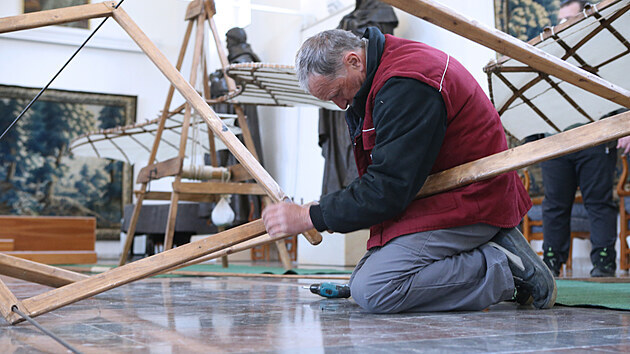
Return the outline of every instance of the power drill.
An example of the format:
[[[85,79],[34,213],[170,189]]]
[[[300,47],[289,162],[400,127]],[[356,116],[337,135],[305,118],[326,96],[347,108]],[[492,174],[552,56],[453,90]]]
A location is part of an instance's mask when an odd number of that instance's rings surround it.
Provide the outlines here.
[[[325,282],[320,284],[318,283],[310,285],[310,287],[303,287],[309,289],[313,293],[324,297],[331,298],[347,298],[351,296],[349,284],[338,284],[329,282]]]

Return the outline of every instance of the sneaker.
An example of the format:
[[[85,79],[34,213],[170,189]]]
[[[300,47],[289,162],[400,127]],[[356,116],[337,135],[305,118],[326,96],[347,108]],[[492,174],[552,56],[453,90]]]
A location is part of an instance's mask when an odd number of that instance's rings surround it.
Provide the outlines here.
[[[520,291],[521,295],[517,295],[517,299],[527,299],[529,294],[533,299],[533,304],[536,308],[543,309],[551,308],[555,303],[557,293],[557,289],[554,277],[550,270],[533,250],[522,234],[515,228],[503,228],[498,233],[488,244],[504,252],[508,258],[508,263],[513,276],[517,293]]]
[[[594,266],[590,273],[592,277],[614,277],[616,269],[615,252],[610,252],[609,248],[601,248],[599,249],[595,249],[591,257]]]
[[[560,273],[560,271],[562,264],[557,256],[553,251],[551,247],[547,247],[549,248],[543,253],[543,261],[545,264],[550,270],[554,276],[554,277],[558,277]]]

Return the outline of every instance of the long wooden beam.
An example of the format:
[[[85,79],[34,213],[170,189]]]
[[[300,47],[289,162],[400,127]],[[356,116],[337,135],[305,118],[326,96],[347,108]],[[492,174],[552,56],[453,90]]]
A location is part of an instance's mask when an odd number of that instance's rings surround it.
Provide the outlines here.
[[[233,194],[256,195],[266,195],[265,191],[256,183],[244,183],[222,182],[195,182],[191,183],[185,182],[178,182],[176,181],[172,184],[174,192],[189,194]]]
[[[539,71],[552,75],[594,94],[626,107],[630,109],[630,91],[606,81],[597,76],[545,52],[531,45],[521,41],[503,32],[467,18],[461,14],[437,2],[429,0],[382,0],[387,3],[424,20],[508,56],[520,61]]]
[[[271,199],[275,202],[281,202],[288,198],[277,183],[221,120],[205,101],[176,69],[133,21],[123,9],[119,8],[112,12],[113,17],[145,53],[171,83],[201,116],[207,123],[215,135],[222,140],[232,153],[252,176],[265,190]],[[311,230],[303,235],[313,244],[321,243],[321,236],[316,230]]]
[[[0,274],[23,280],[37,283],[53,287],[58,287],[88,278],[84,275],[59,268],[28,260],[23,259],[0,253]]]
[[[0,33],[10,32],[51,25],[55,25],[60,24],[94,18],[105,17],[111,16],[113,8],[117,4],[113,2],[108,2],[82,5],[69,7],[42,11],[20,15],[0,18]]]
[[[258,220],[239,226],[207,238],[184,245],[113,269],[104,273],[93,276],[35,296],[22,301],[22,305],[30,316],[37,316],[50,311],[136,280],[157,274],[164,270],[248,240],[266,233],[262,218]],[[22,321],[20,317],[7,310],[7,306],[15,304],[12,298],[10,301],[0,303],[0,313],[9,315],[4,317],[12,324]],[[286,235],[277,237],[276,239],[283,239]],[[3,297],[0,286],[0,300]]]
[[[630,135],[630,111],[627,112],[535,141],[483,158],[437,173],[430,175],[417,196],[424,197],[490,178],[497,175],[578,151]]]

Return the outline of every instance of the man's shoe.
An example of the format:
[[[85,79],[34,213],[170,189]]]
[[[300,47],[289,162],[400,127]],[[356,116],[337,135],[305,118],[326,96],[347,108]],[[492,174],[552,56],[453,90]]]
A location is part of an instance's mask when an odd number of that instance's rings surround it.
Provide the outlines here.
[[[560,271],[562,264],[559,259],[558,257],[552,249],[551,247],[548,247],[548,249],[544,250],[543,257],[543,261],[545,264],[550,270],[554,276],[554,277],[558,277],[560,273]]]
[[[614,277],[616,269],[616,259],[615,261],[616,252],[612,252],[607,248],[601,248],[593,250],[591,257],[594,266],[590,273],[592,277]]]
[[[502,228],[489,244],[505,253],[508,258],[508,263],[514,279],[516,289],[518,294],[520,288],[521,295],[516,297],[523,299],[527,298],[527,293],[533,297],[533,304],[536,308],[543,309],[551,308],[555,303],[557,292],[557,288],[553,274],[534,251],[521,233],[515,228]]]

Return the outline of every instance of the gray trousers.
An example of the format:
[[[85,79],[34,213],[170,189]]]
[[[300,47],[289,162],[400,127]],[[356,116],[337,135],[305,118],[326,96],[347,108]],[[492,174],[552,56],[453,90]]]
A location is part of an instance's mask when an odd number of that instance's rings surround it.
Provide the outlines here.
[[[468,226],[422,232],[397,237],[383,246],[370,249],[359,262],[350,279],[351,294],[357,304],[372,313],[423,312],[461,310],[482,310],[493,304],[513,298],[514,292],[514,282],[504,253],[487,244],[498,232],[500,228],[484,224],[477,224]]]

